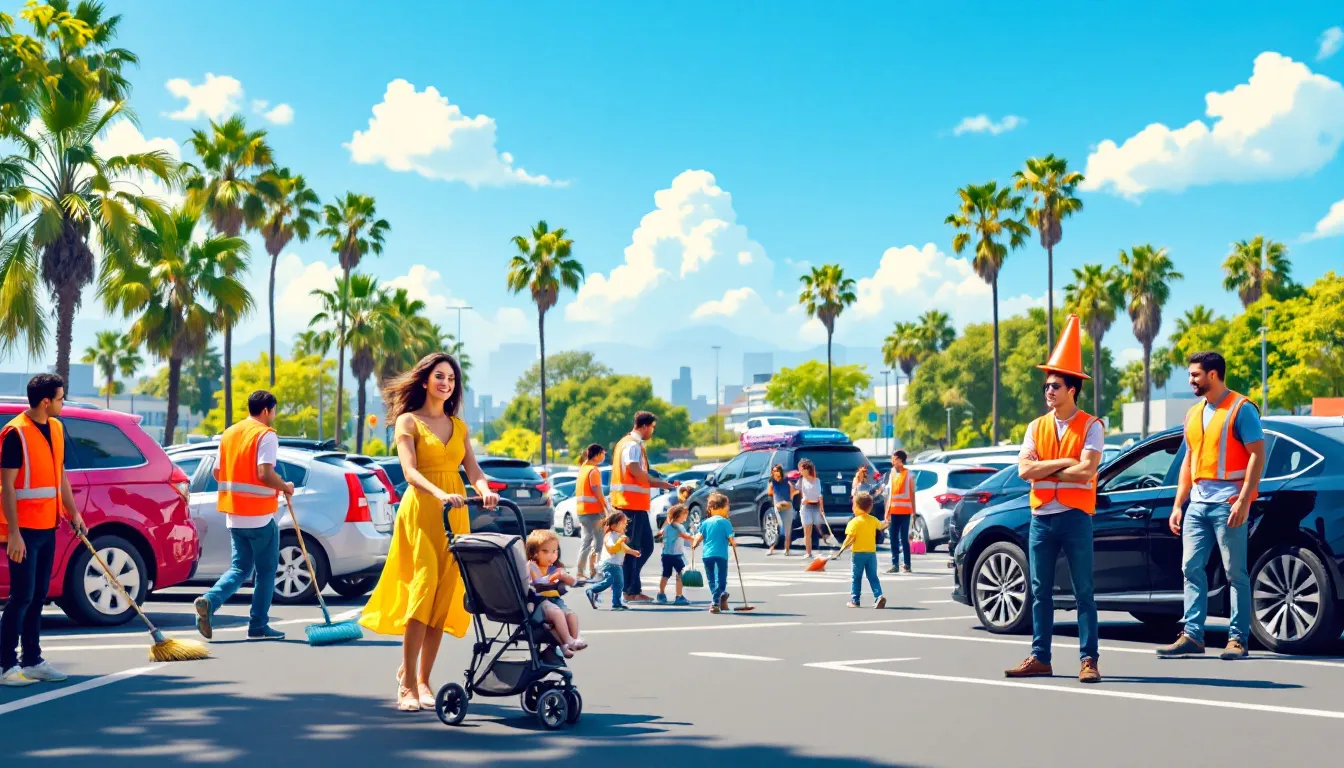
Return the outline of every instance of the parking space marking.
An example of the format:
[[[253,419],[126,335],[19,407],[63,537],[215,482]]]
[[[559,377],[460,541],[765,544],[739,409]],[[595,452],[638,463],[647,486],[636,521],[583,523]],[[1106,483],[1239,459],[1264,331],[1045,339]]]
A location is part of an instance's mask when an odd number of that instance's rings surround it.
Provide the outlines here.
[[[77,640],[98,640],[140,636],[142,632],[123,632],[115,632],[69,635],[50,634],[45,636],[48,641]],[[308,624],[321,623],[321,617],[305,617],[271,622],[271,626],[282,626],[298,624]],[[362,611],[362,607],[331,616],[334,623],[357,617]],[[164,631],[164,635],[183,636],[198,635],[196,629]],[[247,624],[242,624],[238,626],[215,628],[214,632],[238,632],[247,630]]]
[[[127,670],[84,681],[76,684],[19,699],[0,706],[0,716],[79,693],[98,688],[149,672],[156,671],[160,666],[151,665]]]
[[[1166,695],[1090,687],[1033,683],[1011,680],[941,675],[872,668],[868,665],[896,660],[858,660],[848,661],[808,663],[803,666],[834,671],[849,672],[901,678],[1050,692],[1209,707],[1344,720],[1344,711],[1336,711]]]
[[[707,658],[772,662],[782,661],[782,659],[770,657],[740,654],[713,652],[692,652],[688,655]]]
[[[584,630],[583,635],[616,634],[632,634],[656,632],[683,632],[707,630],[723,630],[767,628],[853,626],[916,623],[958,620],[964,621],[976,619],[973,614],[948,616],[827,622],[807,622],[799,621],[777,622],[756,622],[744,619],[734,623],[682,626],[640,627]]]
[[[848,595],[849,593],[845,591],[838,591],[834,592],[819,592],[797,593],[791,593],[775,595],[778,597],[804,597],[827,596],[839,596]]]

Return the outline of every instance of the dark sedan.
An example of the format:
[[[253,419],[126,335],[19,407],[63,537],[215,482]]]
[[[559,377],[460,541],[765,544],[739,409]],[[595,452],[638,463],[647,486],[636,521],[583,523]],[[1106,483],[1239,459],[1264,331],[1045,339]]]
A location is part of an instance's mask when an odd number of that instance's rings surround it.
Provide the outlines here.
[[[1331,417],[1273,417],[1264,419],[1267,458],[1259,497],[1252,506],[1249,522],[1249,557],[1253,604],[1251,627],[1257,642],[1274,652],[1299,653],[1318,651],[1340,638],[1344,591],[1344,419]],[[1127,611],[1143,622],[1175,629],[1183,610],[1182,541],[1167,528],[1185,448],[1180,429],[1166,430],[1127,450],[1099,471],[1097,509],[1094,519],[1094,580],[1096,599],[1100,610]],[[997,634],[1029,631],[1031,598],[1025,550],[1031,510],[1024,495],[980,512],[964,526],[954,557],[954,600],[974,607],[983,626]],[[1218,556],[1209,562],[1210,614],[1228,616],[1229,588]],[[1068,566],[1061,558],[1054,587],[1056,608],[1068,610],[1074,608]]]
[[[966,524],[977,512],[1024,495],[1030,490],[1030,483],[1019,478],[1017,465],[1013,465],[999,470],[974,488],[966,492],[955,506],[948,522],[949,551],[953,553],[960,538],[960,532]]]

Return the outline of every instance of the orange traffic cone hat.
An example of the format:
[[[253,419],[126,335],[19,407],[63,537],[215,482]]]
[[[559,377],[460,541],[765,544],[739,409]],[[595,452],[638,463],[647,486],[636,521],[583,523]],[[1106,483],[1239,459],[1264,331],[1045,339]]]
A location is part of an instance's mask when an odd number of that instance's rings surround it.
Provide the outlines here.
[[[1045,371],[1076,376],[1086,380],[1091,378],[1083,372],[1081,348],[1082,343],[1079,317],[1075,314],[1070,314],[1048,363],[1037,366]]]

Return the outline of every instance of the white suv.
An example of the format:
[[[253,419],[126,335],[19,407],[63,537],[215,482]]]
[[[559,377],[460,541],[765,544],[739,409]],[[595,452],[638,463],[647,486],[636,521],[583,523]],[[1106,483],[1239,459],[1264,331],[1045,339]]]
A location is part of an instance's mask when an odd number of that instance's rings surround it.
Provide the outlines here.
[[[977,486],[999,468],[959,464],[933,463],[918,463],[907,465],[916,483],[915,487],[916,517],[911,522],[911,537],[922,540],[929,551],[948,541],[949,535],[948,525],[954,508],[965,492]]]

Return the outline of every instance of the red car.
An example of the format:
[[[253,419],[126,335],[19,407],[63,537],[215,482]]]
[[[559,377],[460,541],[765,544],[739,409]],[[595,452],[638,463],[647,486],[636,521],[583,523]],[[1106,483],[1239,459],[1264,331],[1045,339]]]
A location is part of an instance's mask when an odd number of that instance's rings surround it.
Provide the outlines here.
[[[114,574],[139,604],[144,602],[151,590],[170,587],[188,579],[201,551],[197,532],[189,516],[187,476],[171,462],[157,442],[139,426],[140,417],[68,401],[60,417],[67,434],[66,469],[76,502],[80,507],[93,543]],[[49,596],[75,622],[86,625],[105,626],[125,623],[135,615],[132,607],[111,584],[66,524],[60,524]],[[27,406],[25,398],[4,397],[0,399],[0,426]],[[7,561],[0,558],[0,599],[9,596],[9,577]]]

